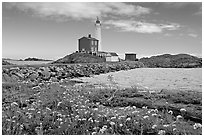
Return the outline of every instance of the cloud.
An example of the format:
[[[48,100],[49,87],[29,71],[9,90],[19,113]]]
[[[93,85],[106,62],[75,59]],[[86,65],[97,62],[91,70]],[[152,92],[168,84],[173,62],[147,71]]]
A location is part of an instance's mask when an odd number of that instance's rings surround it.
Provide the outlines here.
[[[198,37],[198,35],[193,33],[189,33],[191,34],[189,34],[187,35],[194,38]]]
[[[101,2],[69,2],[65,3],[59,2],[52,3],[46,2],[39,2],[31,3],[33,2],[24,3],[20,2],[22,3],[7,3],[8,7],[13,8],[11,7],[15,7],[18,9],[26,12],[30,11],[35,15],[37,15],[43,17],[59,17],[70,18],[79,20],[81,19],[85,19],[96,18],[96,16],[103,16],[105,17],[109,15],[118,15],[135,16],[139,16],[143,14],[149,14],[151,11],[151,9],[140,6],[117,2],[113,3],[109,2],[105,3]]]
[[[198,11],[193,14],[195,15],[202,15],[202,3]]]
[[[167,8],[173,8],[177,9],[185,7],[189,5],[192,5],[199,6],[203,4],[200,2],[163,2],[165,3],[161,3]]]
[[[160,33],[165,30],[176,30],[180,28],[180,25],[175,23],[165,24],[158,24],[143,22],[139,21],[127,20],[108,20],[110,21],[105,21],[104,24],[106,25],[110,25],[114,27],[119,29],[121,31],[129,32],[146,33]]]

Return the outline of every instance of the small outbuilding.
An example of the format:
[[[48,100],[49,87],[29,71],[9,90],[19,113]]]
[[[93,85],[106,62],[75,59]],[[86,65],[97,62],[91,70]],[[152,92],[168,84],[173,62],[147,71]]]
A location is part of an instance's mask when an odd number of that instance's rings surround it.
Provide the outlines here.
[[[136,58],[136,54],[134,53],[126,53],[125,56],[125,60],[128,61],[136,61],[137,59]]]
[[[117,54],[113,52],[109,52],[106,56],[106,61],[109,62],[115,62],[119,61],[119,58]]]
[[[115,62],[119,61],[119,57],[118,57],[117,53],[113,52],[107,52],[99,51],[97,55],[100,56],[105,57],[106,58],[106,62]]]

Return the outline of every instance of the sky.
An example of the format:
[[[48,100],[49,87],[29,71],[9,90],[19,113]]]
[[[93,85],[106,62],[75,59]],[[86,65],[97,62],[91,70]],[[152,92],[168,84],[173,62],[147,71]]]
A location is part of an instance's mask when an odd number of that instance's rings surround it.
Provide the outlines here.
[[[2,5],[2,58],[23,59],[30,57],[34,57],[46,59],[51,59],[55,60],[72,53],[78,50],[78,39],[89,34],[95,35],[95,28],[94,23],[96,20],[97,15],[102,22],[102,51],[115,52],[122,58],[124,58],[125,53],[136,53],[138,58],[164,54],[178,54],[182,53],[194,55],[200,57],[202,56],[202,2],[131,2],[127,3],[121,2],[66,2],[34,2],[36,3],[29,2],[25,3],[5,2]]]

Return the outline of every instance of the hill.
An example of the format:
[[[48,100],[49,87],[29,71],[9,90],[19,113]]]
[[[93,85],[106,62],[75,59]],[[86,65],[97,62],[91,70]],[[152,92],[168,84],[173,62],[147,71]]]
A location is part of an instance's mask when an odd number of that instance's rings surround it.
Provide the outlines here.
[[[201,68],[202,66],[202,58],[200,58],[186,54],[179,54],[175,55],[167,54],[162,54],[164,55],[153,56],[149,58],[141,58],[139,61],[143,63],[146,67],[155,68],[161,67],[162,68]]]
[[[57,59],[59,60],[53,62],[54,64],[57,63],[61,63],[65,64],[70,63],[98,63],[105,62],[105,58],[103,58],[93,55],[86,53],[73,53],[71,54],[66,56],[60,59]]]
[[[35,58],[27,58],[23,60],[26,61],[51,61],[53,60],[48,60]]]

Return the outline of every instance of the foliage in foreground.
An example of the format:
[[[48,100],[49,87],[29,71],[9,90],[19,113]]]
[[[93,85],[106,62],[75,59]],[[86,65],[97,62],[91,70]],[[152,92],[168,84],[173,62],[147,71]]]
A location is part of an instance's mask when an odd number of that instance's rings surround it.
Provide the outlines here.
[[[202,125],[194,122],[185,120],[182,115],[174,116],[172,110],[164,109],[162,111],[158,111],[158,109],[150,109],[146,106],[140,107],[127,105],[125,106],[108,106],[102,103],[112,100],[119,95],[124,95],[123,98],[127,98],[123,92],[119,90],[110,88],[106,89],[100,89],[81,86],[69,86],[65,83],[51,82],[53,83],[41,83],[39,86],[31,87],[25,84],[21,84],[3,86],[3,90],[2,97],[3,101],[2,106],[2,133],[5,135],[23,135],[21,134],[33,135],[37,134],[40,135],[44,134],[45,135],[63,134],[72,135],[78,134],[79,135],[86,135],[127,134],[147,135],[154,134],[181,135],[189,134],[191,135],[202,134]],[[132,90],[128,96],[139,95],[137,90]],[[106,95],[107,91],[110,95]],[[185,110],[181,110],[181,112],[185,112]],[[98,101],[95,99],[98,97]]]

